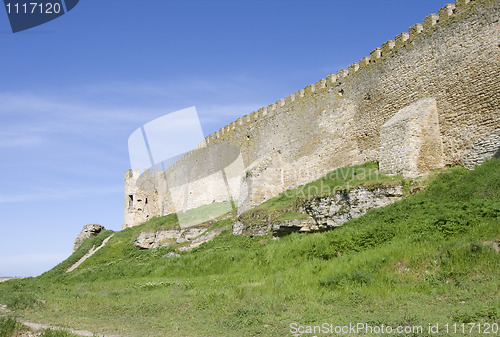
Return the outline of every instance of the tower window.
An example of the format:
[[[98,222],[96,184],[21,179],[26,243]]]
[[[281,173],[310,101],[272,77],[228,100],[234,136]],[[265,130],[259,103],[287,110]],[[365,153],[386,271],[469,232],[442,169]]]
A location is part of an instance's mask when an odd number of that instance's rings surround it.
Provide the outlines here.
[[[129,207],[132,207],[133,205],[133,195],[129,195],[129,199],[128,201]]]

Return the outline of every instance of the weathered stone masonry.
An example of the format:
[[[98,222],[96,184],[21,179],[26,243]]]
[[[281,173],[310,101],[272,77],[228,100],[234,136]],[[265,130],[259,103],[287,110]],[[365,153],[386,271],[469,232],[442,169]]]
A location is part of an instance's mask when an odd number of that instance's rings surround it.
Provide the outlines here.
[[[139,171],[127,175],[125,226],[137,225],[147,216],[160,215],[173,211],[166,192],[168,171],[180,165],[190,168],[194,175],[204,164],[201,150],[219,144],[230,144],[238,148],[247,171],[243,176],[239,200],[240,206],[250,207],[282,191],[314,180],[337,168],[370,161],[379,161],[382,170],[414,176],[445,165],[462,164],[471,167],[489,157],[498,156],[500,127],[500,0],[457,0],[454,5],[447,5],[418,24],[372,51],[369,56],[287,97],[242,117],[210,135],[195,150],[190,152],[156,181],[153,196],[147,197],[151,213],[129,209],[127,199],[134,193],[151,194],[134,185]],[[201,186],[194,182],[189,186],[192,191],[210,188],[205,180]],[[206,203],[200,195],[199,205]]]

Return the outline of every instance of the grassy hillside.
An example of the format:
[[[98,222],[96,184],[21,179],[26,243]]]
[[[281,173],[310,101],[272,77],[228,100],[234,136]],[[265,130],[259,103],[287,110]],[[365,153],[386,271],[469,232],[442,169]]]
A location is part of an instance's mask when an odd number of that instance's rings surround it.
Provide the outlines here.
[[[8,281],[0,284],[0,303],[5,304],[18,316],[54,325],[133,336],[291,336],[298,328],[323,324],[344,325],[362,323],[374,326],[387,325],[394,326],[423,325],[423,333],[395,333],[390,336],[477,336],[477,325],[472,333],[460,334],[460,324],[471,323],[491,324],[499,321],[500,257],[498,250],[500,239],[500,160],[490,160],[472,172],[459,167],[449,169],[432,181],[425,191],[381,209],[373,210],[333,231],[313,234],[293,234],[275,241],[272,237],[241,237],[232,235],[230,229],[232,218],[211,225],[229,227],[220,236],[188,253],[182,253],[180,258],[162,258],[174,246],[142,251],[131,244],[141,230],[176,226],[176,216],[156,218],[140,226],[117,232],[103,248],[71,273],[63,272],[95,245],[99,244],[112,232],[105,232],[87,241],[68,259],[50,271],[37,278]],[[267,203],[275,210],[289,209],[289,196],[284,200],[276,199]],[[439,335],[427,333],[429,323],[440,323]],[[457,323],[459,330],[445,332],[444,325]],[[346,336],[370,335],[362,332],[342,334]],[[346,178],[331,184],[342,185]]]
[[[5,337],[15,336],[24,337],[34,336],[36,334],[37,337],[76,337],[78,336],[68,331],[63,330],[59,329],[46,329],[40,332],[35,332],[28,327],[20,323],[14,319],[10,317],[0,317],[0,336]]]

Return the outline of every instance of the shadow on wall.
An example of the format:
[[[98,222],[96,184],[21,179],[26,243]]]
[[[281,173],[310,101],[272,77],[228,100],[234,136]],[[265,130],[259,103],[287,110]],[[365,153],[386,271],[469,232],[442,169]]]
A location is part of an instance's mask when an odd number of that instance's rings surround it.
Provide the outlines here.
[[[500,157],[500,145],[498,149],[496,152],[493,157],[494,158],[495,158],[499,159]]]

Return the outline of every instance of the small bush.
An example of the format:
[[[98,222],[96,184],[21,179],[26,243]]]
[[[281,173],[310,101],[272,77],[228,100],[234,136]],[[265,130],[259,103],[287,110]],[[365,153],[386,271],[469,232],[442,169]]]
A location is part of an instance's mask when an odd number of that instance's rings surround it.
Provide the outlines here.
[[[498,308],[491,305],[487,306],[483,304],[482,306],[473,308],[472,311],[465,312],[461,312],[456,314],[451,317],[452,320],[458,323],[463,323],[468,324],[466,323],[489,322],[493,322],[498,321],[499,317],[500,317]]]
[[[11,317],[0,317],[0,336],[4,337],[8,337],[12,336],[15,332],[22,330],[23,330],[27,329],[15,319]]]
[[[57,330],[53,329],[47,329],[49,330],[45,330],[40,337],[77,337],[78,335],[72,333],[66,330],[58,329]]]
[[[324,281],[319,281],[320,286],[329,287],[341,287],[345,286],[349,284],[354,285],[367,285],[373,282],[373,277],[368,273],[362,270],[356,270],[351,273],[337,273],[330,276]]]
[[[31,308],[35,308],[40,303],[36,297],[32,293],[28,292],[6,292],[2,294],[2,300],[10,309],[15,310],[23,310]]]

